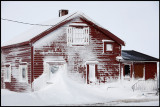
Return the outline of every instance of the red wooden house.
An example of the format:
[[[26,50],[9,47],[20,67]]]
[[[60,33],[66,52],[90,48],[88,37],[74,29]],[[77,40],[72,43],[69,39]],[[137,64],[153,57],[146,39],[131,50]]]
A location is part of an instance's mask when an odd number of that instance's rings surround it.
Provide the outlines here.
[[[32,28],[28,31],[16,38],[8,42],[1,47],[1,53],[2,57],[1,66],[1,88],[6,88],[15,91],[30,91],[33,87],[33,81],[46,72],[48,76],[46,82],[50,80],[50,75],[59,69],[66,69],[69,76],[75,76],[70,74],[78,73],[86,83],[103,83],[116,80],[121,77],[121,75],[124,71],[124,76],[128,67],[125,65],[130,64],[131,69],[133,65],[138,68],[139,67],[135,61],[130,60],[126,61],[124,54],[124,58],[121,53],[126,51],[121,50],[122,46],[125,46],[125,42],[110,32],[99,25],[81,12],[77,12],[69,15],[67,10],[59,10],[59,18],[48,21],[42,24],[43,26],[36,26]],[[159,59],[154,58],[150,60],[155,62],[145,63],[146,69],[147,74],[146,79],[150,78],[150,73],[152,79],[154,74],[155,75],[157,71],[157,67],[156,63]],[[129,70],[131,76],[133,74],[133,70]],[[123,58],[117,60],[121,55]],[[141,77],[141,73],[137,74]],[[153,70],[149,71],[150,67]],[[135,71],[137,73],[140,71]]]

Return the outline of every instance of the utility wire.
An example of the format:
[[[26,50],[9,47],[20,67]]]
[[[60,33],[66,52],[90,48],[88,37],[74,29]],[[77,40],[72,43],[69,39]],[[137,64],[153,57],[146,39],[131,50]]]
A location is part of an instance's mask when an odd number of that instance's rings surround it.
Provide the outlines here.
[[[49,25],[37,24],[28,23],[19,21],[12,20],[3,18],[1,18],[2,20],[14,22],[24,24],[32,25],[45,26],[55,26],[53,25]]]
[[[0,18],[3,20],[13,22],[23,24],[33,25],[42,26],[56,26],[54,25],[49,25],[37,24],[28,23],[19,21],[12,20],[4,18]],[[61,26],[64,27],[70,27],[68,26]]]

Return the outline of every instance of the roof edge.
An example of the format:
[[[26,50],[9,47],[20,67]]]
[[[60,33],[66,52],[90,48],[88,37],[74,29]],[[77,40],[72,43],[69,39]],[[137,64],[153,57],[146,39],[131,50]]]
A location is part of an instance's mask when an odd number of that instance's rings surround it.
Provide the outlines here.
[[[23,46],[31,43],[28,41],[24,41],[26,42],[23,42],[15,44],[4,46],[1,47],[1,49],[13,48],[14,47]]]
[[[84,17],[80,19],[85,20],[89,23],[89,24],[98,29],[105,34],[114,40],[118,43],[124,46],[125,46],[125,42],[112,33],[106,29],[103,28],[97,25],[93,22],[88,20]]]
[[[133,51],[146,56],[150,57],[156,59],[154,60],[147,60],[149,61],[153,61],[160,62],[160,59],[146,54],[133,50],[122,50],[123,52],[126,51]],[[131,60],[130,59],[130,61],[131,61]],[[143,60],[142,59],[142,61],[143,61]]]

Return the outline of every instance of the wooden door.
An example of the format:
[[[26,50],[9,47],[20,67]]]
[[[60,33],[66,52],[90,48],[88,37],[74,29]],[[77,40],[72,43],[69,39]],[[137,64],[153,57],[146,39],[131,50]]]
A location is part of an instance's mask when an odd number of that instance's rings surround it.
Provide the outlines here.
[[[134,78],[143,78],[144,72],[144,64],[137,63],[139,64],[134,64]]]

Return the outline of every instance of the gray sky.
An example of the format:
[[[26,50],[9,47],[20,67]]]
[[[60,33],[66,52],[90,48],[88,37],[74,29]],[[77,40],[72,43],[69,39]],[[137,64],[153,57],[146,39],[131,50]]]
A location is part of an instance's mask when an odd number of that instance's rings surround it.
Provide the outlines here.
[[[71,13],[78,11],[82,12],[111,32],[126,42],[126,46],[121,49],[125,50],[134,50],[153,56],[158,58],[159,56],[159,1],[133,1],[135,2],[127,1],[72,1],[60,1],[62,2],[56,1],[1,1],[1,18],[5,18],[20,21],[32,23],[36,24],[53,18],[57,18],[58,16],[58,11],[61,9],[68,9],[70,14]],[[1,42],[5,42],[24,32],[28,29],[32,27],[31,25],[27,25],[10,22],[1,20]]]

